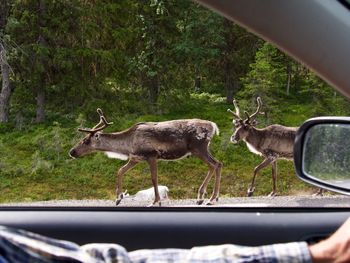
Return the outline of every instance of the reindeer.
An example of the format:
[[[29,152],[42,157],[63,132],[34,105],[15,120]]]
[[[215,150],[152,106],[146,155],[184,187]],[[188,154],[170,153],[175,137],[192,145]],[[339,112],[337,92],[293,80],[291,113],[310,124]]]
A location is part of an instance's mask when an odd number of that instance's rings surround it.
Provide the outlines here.
[[[252,196],[255,189],[255,181],[257,173],[262,169],[271,164],[272,166],[273,189],[269,196],[276,196],[277,166],[277,160],[280,159],[293,160],[293,151],[294,141],[298,127],[287,127],[275,124],[262,129],[259,129],[255,127],[257,123],[255,119],[260,112],[262,105],[261,97],[257,97],[257,102],[258,106],[256,111],[250,116],[247,111],[245,111],[246,119],[243,120],[240,115],[240,111],[238,107],[237,102],[233,99],[233,104],[235,108],[235,112],[229,109],[228,110],[234,117],[233,123],[235,127],[235,131],[231,137],[230,141],[235,144],[242,140],[245,142],[250,151],[265,158],[262,163],[255,167],[252,181],[247,193],[248,196]]]
[[[116,202],[117,206],[125,196],[127,192],[122,192],[122,183],[124,174],[141,161],[146,161],[150,167],[151,177],[155,194],[155,198],[152,205],[161,204],[158,188],[157,160],[178,160],[190,155],[196,156],[209,166],[209,170],[205,178],[198,191],[197,204],[203,204],[207,186],[214,172],[216,176],[213,192],[209,200],[206,204],[211,205],[214,201],[218,201],[221,175],[222,164],[212,157],[208,149],[209,144],[214,135],[219,133],[218,127],[214,122],[197,119],[189,119],[175,120],[160,122],[148,122],[138,123],[126,130],[120,132],[110,133],[103,133],[102,130],[112,123],[108,123],[101,109],[97,109],[100,119],[99,123],[91,129],[79,128],[78,131],[87,133],[87,136],[70,150],[69,155],[75,158],[97,151],[105,152],[107,156],[129,161],[125,165],[120,168],[117,173]]]

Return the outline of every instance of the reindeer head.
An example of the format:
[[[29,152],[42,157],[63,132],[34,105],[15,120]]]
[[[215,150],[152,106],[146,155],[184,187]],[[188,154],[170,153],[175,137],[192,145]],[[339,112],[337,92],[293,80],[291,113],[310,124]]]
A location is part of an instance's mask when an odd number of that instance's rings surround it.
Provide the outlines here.
[[[101,143],[100,141],[100,137],[101,133],[100,131],[107,127],[108,125],[113,124],[112,122],[108,123],[101,109],[99,108],[96,110],[100,117],[100,122],[91,129],[89,129],[79,128],[78,131],[88,133],[88,135],[81,141],[77,144],[70,150],[69,155],[73,158],[77,158],[98,150]]]
[[[257,97],[257,102],[258,106],[256,112],[251,115],[249,115],[247,111],[244,112],[247,118],[243,120],[240,116],[240,111],[237,103],[236,100],[233,100],[233,104],[235,108],[235,112],[231,111],[233,110],[228,109],[228,111],[232,113],[234,117],[233,122],[235,129],[235,131],[231,137],[230,141],[235,144],[239,142],[241,139],[245,139],[247,135],[248,135],[251,128],[256,126],[257,122],[255,119],[258,113],[260,113],[262,102],[260,97]]]

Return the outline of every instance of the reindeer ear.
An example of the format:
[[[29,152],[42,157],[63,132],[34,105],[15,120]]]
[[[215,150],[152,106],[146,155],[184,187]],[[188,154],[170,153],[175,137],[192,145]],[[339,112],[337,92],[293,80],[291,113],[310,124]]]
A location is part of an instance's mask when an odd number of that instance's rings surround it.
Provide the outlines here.
[[[236,127],[240,126],[244,124],[244,121],[240,119],[234,119],[233,122],[234,126]]]
[[[100,140],[100,133],[99,132],[94,134],[94,138],[97,140]]]
[[[253,126],[255,126],[259,123],[257,122],[259,121],[253,120],[251,124]]]

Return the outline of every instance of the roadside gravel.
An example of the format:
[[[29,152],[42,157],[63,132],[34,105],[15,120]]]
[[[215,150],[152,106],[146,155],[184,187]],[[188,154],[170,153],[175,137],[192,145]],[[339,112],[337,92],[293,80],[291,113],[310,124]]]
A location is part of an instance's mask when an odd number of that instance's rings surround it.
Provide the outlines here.
[[[216,207],[273,207],[350,207],[350,197],[338,195],[330,195],[322,197],[306,196],[279,196],[271,198],[272,197],[256,197],[220,198],[219,202],[214,205]],[[50,201],[28,202],[0,204],[0,206],[35,206],[42,207],[46,206],[51,207],[116,207],[114,200],[54,200]],[[195,199],[176,200],[168,199],[161,202],[163,207],[177,207],[182,206],[193,207],[191,206],[198,207]],[[144,207],[148,206],[152,201],[144,201],[134,200],[131,196],[122,200],[118,207],[126,207],[130,206],[135,207],[139,206]]]

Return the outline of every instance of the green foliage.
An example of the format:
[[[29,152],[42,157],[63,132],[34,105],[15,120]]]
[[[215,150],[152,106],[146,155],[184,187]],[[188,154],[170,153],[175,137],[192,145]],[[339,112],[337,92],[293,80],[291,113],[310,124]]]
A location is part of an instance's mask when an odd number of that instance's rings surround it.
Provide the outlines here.
[[[264,43],[262,47],[256,52],[255,58],[255,62],[250,65],[251,70],[242,79],[245,88],[239,92],[238,97],[250,99],[252,104],[259,95],[263,100],[266,123],[271,123],[274,119],[281,123],[286,123],[284,114],[291,112],[295,114],[302,114],[307,118],[325,115],[349,115],[349,104],[347,99],[337,93],[332,88],[319,78],[315,74],[293,60],[268,43]]]
[[[29,122],[37,113],[39,104],[36,98],[39,93],[44,94],[46,115],[52,111],[63,114],[79,111],[90,112],[97,104],[103,106],[113,104],[115,110],[128,112],[141,108],[143,112],[156,113],[166,111],[166,107],[176,107],[181,96],[186,96],[195,89],[201,92],[219,93],[225,95],[225,86],[239,81],[239,77],[247,71],[249,63],[253,61],[255,47],[258,39],[230,22],[200,6],[186,0],[176,1],[120,1],[86,2],[77,0],[71,1],[30,1],[15,1],[10,11],[6,32],[12,42],[11,61],[14,71],[13,84],[16,88],[11,103],[11,111],[14,116],[18,114]],[[130,105],[135,105],[135,109],[130,109]],[[28,110],[22,112],[23,105]],[[222,66],[228,69],[222,72]]]
[[[158,121],[185,118],[200,118],[216,121],[222,134],[213,140],[211,149],[215,156],[224,163],[222,193],[228,196],[244,196],[254,168],[261,158],[249,152],[244,144],[232,145],[228,143],[232,130],[231,116],[225,111],[232,106],[232,97],[238,99],[242,111],[255,112],[257,95],[262,97],[264,116],[259,117],[260,127],[273,123],[278,123],[290,126],[299,126],[306,118],[322,115],[350,115],[350,102],[338,94],[311,72],[270,45],[229,21],[193,2],[185,0],[115,1],[110,0],[102,1],[29,0],[12,2],[5,27],[1,28],[0,36],[8,48],[8,60],[11,67],[11,84],[14,88],[10,105],[10,122],[0,125],[0,180],[1,202],[31,200],[43,200],[69,198],[114,198],[115,171],[124,162],[106,159],[102,154],[91,155],[80,160],[70,160],[66,152],[84,135],[75,132],[77,127],[92,127],[99,120],[95,109],[100,107],[115,124],[106,131],[126,129],[137,121]],[[160,182],[169,186],[173,197],[195,197],[195,193],[208,169],[201,161],[190,158],[178,162],[160,163]],[[282,161],[280,171],[281,193],[286,194],[309,189],[295,178],[292,164]],[[126,176],[126,187],[133,193],[150,185],[149,172],[146,165],[141,165]],[[258,180],[262,187],[257,189],[257,194],[264,194],[270,191],[270,171],[266,170]],[[39,109],[45,111],[45,121],[37,125]]]
[[[93,120],[88,120],[82,113],[74,117],[69,116],[42,124],[32,125],[21,131],[15,128],[8,129],[0,135],[0,189],[2,193],[0,202],[47,200],[58,199],[115,199],[115,173],[125,162],[108,158],[100,153],[92,154],[80,159],[73,160],[68,155],[69,149],[85,136],[77,131],[77,127],[92,127],[97,121],[97,115],[94,109],[90,114]],[[114,124],[106,131],[119,131],[141,121],[158,121],[183,118],[199,118],[211,120],[218,124],[220,131],[220,135],[213,138],[210,149],[215,158],[223,162],[224,166],[222,173],[222,196],[245,196],[247,188],[251,180],[254,167],[260,163],[262,158],[248,151],[247,146],[243,142],[238,145],[229,144],[229,139],[232,134],[232,121],[231,116],[226,110],[231,107],[222,96],[208,93],[193,93],[187,100],[183,100],[177,109],[161,115],[148,115],[130,114],[126,115],[110,112],[106,109],[105,113]],[[203,162],[192,157],[175,162],[159,162],[159,183],[167,185],[170,189],[170,197],[175,198],[195,198],[199,186],[204,178],[208,168]],[[283,195],[310,192],[311,188],[304,184],[296,178],[292,162],[284,161],[279,161],[279,179],[278,186],[279,194]],[[142,189],[152,187],[147,163],[142,163],[126,174],[123,186],[132,194]],[[300,105],[290,105],[284,114],[286,124],[293,126],[299,125],[304,119],[303,113],[308,111],[307,106]],[[271,169],[266,168],[257,178],[257,195],[267,195],[271,190]],[[241,100],[241,104],[248,105],[250,101]],[[291,112],[290,108],[297,108],[296,112]],[[212,181],[207,192],[212,190]]]
[[[321,124],[323,125],[314,126],[310,129],[305,141],[305,160],[304,171],[311,175],[317,175],[317,177],[323,180],[332,180],[348,178],[350,174],[349,172],[350,152],[350,143],[348,139],[350,129],[347,125],[331,124]]]

